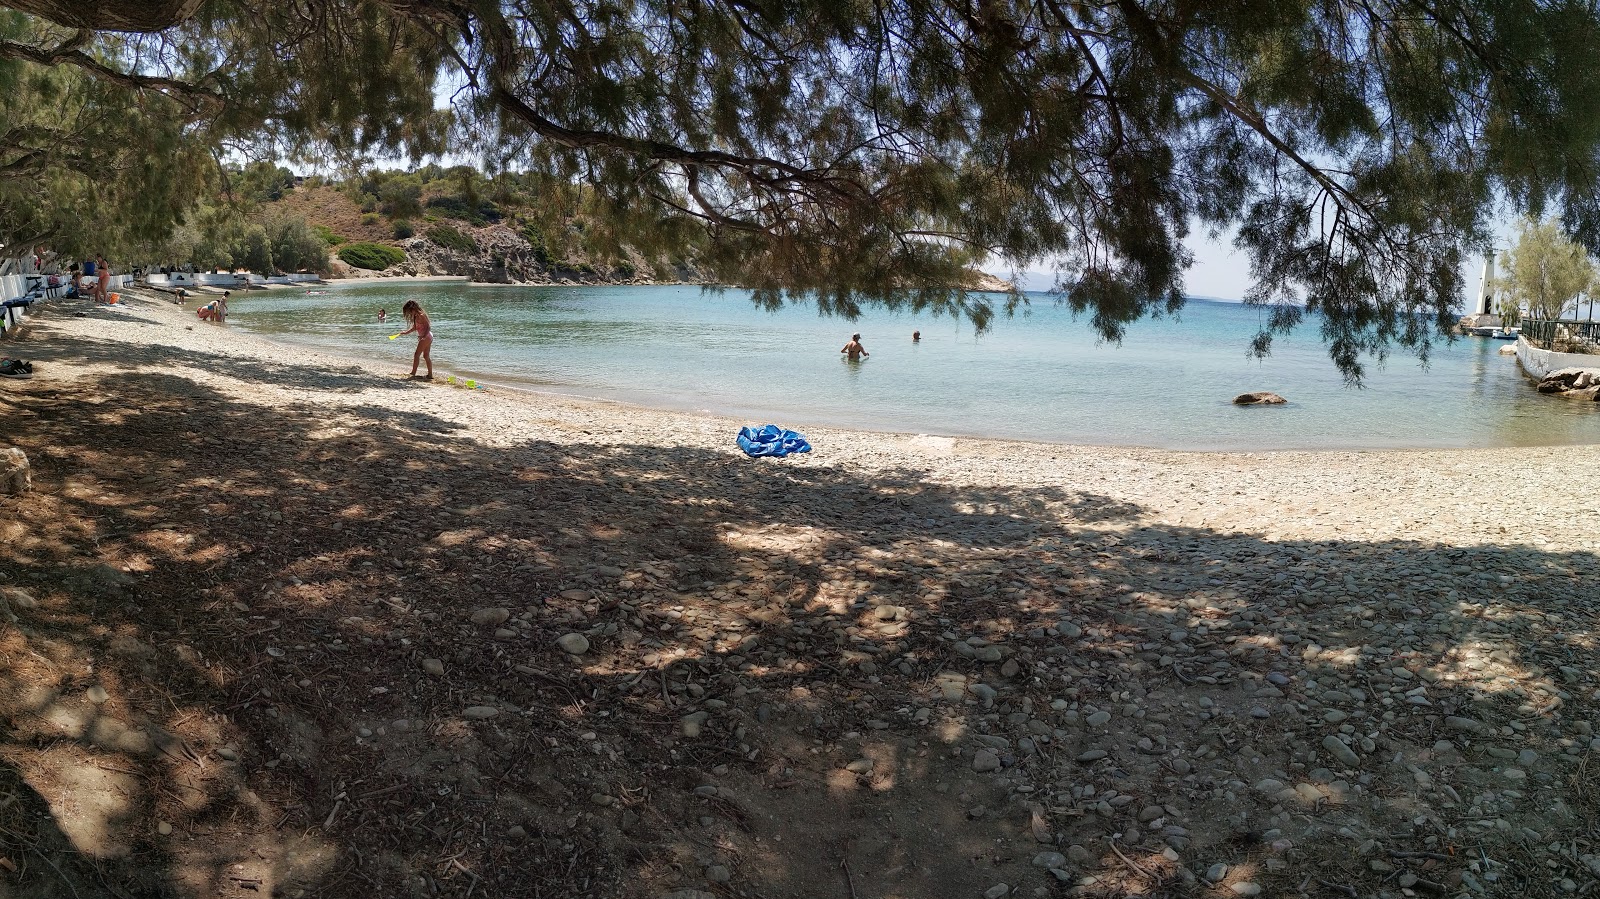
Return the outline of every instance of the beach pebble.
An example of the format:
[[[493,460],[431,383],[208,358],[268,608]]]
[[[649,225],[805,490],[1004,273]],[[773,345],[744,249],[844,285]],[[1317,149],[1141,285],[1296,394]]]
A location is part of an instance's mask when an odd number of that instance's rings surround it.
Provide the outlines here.
[[[436,676],[443,675],[445,671],[445,667],[441,659],[427,658],[420,662],[421,669],[427,674]]]
[[[1044,851],[1036,854],[1031,861],[1032,866],[1047,869],[1053,869],[1064,868],[1068,862],[1066,856],[1059,852],[1053,851]]]
[[[709,713],[705,711],[698,711],[685,716],[680,719],[680,727],[682,735],[686,738],[696,738],[700,736],[704,725],[709,718]]]
[[[109,696],[106,690],[100,685],[95,685],[88,688],[86,692],[87,698],[93,703],[98,704],[102,704],[108,701]]]
[[[1349,767],[1357,767],[1360,763],[1360,757],[1336,736],[1328,735],[1322,742],[1323,748],[1339,762]]]
[[[1253,897],[1262,895],[1263,888],[1259,884],[1249,881],[1243,881],[1231,885],[1230,889],[1235,895],[1243,897]]]
[[[568,633],[557,639],[557,645],[564,651],[573,655],[580,655],[586,652],[590,646],[588,639],[580,633]]]
[[[1007,883],[1002,882],[994,885],[989,888],[983,893],[984,899],[1001,899],[1009,894],[1011,889]]]
[[[973,770],[982,773],[998,770],[1001,766],[1001,760],[997,754],[987,749],[980,749],[974,755],[972,763]]]
[[[846,770],[853,773],[862,774],[870,772],[873,768],[875,764],[874,760],[867,758],[861,758],[850,762],[845,766]]]
[[[726,883],[732,880],[732,876],[731,872],[726,866],[720,865],[712,865],[707,868],[705,873],[707,880],[716,883]]]
[[[1205,872],[1204,879],[1211,883],[1219,883],[1226,877],[1230,867],[1224,863],[1213,863]]]
[[[158,834],[165,836],[171,834],[173,829],[172,825],[166,821],[159,821],[156,827]]]
[[[481,626],[497,626],[505,623],[510,617],[510,610],[500,607],[482,608],[474,611],[470,617],[473,624]]]
[[[479,705],[467,707],[463,712],[464,717],[471,720],[483,720],[493,718],[500,714],[498,707]]]

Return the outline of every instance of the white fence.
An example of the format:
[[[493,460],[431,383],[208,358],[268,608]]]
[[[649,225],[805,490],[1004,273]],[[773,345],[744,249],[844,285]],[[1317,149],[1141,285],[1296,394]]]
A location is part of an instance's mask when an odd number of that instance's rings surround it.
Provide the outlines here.
[[[153,287],[192,287],[196,286],[235,287],[245,284],[284,284],[314,282],[322,280],[317,274],[301,273],[267,277],[253,273],[207,273],[173,272],[168,274],[152,273],[144,277],[144,282]]]
[[[32,300],[36,303],[45,302],[61,295],[67,290],[71,278],[62,277],[60,287],[48,287],[48,276],[13,274],[0,277],[0,302],[10,303],[17,300]],[[22,324],[27,317],[29,305],[18,304],[4,307],[3,318],[0,318],[0,334],[6,333]],[[128,275],[113,275],[109,280],[110,288],[120,288],[133,283],[133,278]],[[85,286],[92,283],[94,279],[84,277]]]

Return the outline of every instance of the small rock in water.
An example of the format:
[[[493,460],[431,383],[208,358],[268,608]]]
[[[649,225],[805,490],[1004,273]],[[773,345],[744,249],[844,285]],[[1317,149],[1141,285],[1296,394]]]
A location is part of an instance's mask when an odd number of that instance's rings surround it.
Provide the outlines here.
[[[585,653],[589,647],[589,642],[585,636],[575,633],[568,633],[557,639],[557,645],[564,651],[573,655],[579,655]]]
[[[1237,405],[1271,405],[1284,404],[1288,402],[1278,394],[1267,392],[1256,392],[1237,395],[1232,402]]]

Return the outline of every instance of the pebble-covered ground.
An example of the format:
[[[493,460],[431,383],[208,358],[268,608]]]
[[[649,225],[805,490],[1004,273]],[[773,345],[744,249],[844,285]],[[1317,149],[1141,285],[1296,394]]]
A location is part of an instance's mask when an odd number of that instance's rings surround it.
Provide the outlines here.
[[[736,421],[424,384],[207,325],[168,305],[138,298],[121,313],[56,303],[12,353],[36,360],[34,380],[0,384],[0,422],[33,462],[34,492],[6,500],[5,625],[0,633],[0,888],[24,896],[585,896],[672,897],[1581,896],[1600,885],[1596,609],[1600,604],[1600,447],[1360,453],[1195,454],[844,432],[803,426],[817,451],[791,460],[746,461],[732,446]]]

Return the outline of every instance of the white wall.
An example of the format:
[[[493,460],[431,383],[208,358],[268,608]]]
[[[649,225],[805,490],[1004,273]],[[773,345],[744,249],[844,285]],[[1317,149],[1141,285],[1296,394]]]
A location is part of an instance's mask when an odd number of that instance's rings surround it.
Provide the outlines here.
[[[1517,356],[1525,370],[1536,377],[1542,379],[1552,372],[1565,368],[1586,368],[1600,370],[1600,355],[1586,354],[1560,353],[1549,351],[1533,346],[1523,337],[1519,337],[1517,343]]]

